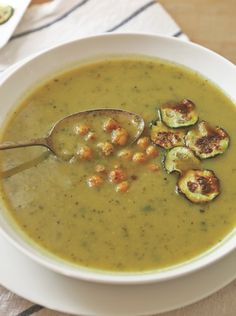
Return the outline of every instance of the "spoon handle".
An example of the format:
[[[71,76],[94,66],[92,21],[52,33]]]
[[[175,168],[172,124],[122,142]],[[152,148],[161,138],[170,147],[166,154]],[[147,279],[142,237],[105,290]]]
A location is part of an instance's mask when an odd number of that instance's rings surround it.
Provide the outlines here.
[[[39,139],[34,139],[26,141],[13,142],[9,141],[8,143],[8,141],[1,144],[0,145],[0,150],[12,149],[17,148],[33,146],[42,146],[46,147],[50,149],[49,145],[47,141],[47,138],[37,138]]]

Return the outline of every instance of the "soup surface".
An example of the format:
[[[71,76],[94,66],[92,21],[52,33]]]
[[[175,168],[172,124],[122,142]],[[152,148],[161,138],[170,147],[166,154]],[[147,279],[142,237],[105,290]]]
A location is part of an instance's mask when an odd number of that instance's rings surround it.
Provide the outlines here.
[[[121,148],[114,147],[112,154],[105,156],[99,155],[87,160],[65,159],[57,158],[42,147],[23,148],[1,152],[1,196],[9,212],[21,230],[34,242],[51,253],[74,264],[102,270],[115,271],[146,271],[174,265],[193,258],[218,243],[236,226],[236,211],[234,202],[236,195],[236,168],[235,164],[236,148],[236,112],[234,104],[216,87],[204,78],[193,72],[177,65],[158,60],[132,57],[117,57],[84,65],[51,79],[33,91],[20,105],[13,114],[3,132],[3,140],[17,141],[46,136],[55,122],[72,113],[93,108],[118,108],[137,113],[144,118],[146,125],[144,136],[149,134],[149,122],[157,118],[157,107],[170,100],[177,102],[185,98],[192,100],[196,105],[200,119],[204,119],[214,126],[223,127],[230,136],[230,146],[225,153],[214,158],[203,160],[201,165],[206,169],[213,170],[220,180],[221,194],[211,202],[203,204],[193,204],[183,196],[176,193],[177,173],[167,174],[162,165],[163,153],[162,148],[154,147],[159,151],[147,162],[141,163],[121,158],[120,149],[125,148],[135,153],[143,151],[135,144],[128,144]],[[101,185],[91,185],[90,177],[95,176],[98,163],[108,172],[116,168],[121,168],[125,173],[126,190],[120,190],[116,182],[101,175]],[[94,128],[92,120],[86,123]]]

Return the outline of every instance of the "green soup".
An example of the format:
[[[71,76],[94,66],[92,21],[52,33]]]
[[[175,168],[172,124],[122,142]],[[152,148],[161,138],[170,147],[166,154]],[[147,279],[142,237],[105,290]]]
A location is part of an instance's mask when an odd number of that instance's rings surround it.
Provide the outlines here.
[[[149,133],[148,123],[157,117],[157,107],[170,100],[178,101],[184,98],[191,99],[196,105],[200,118],[207,120],[211,125],[223,127],[231,137],[230,146],[225,153],[215,158],[202,161],[203,167],[214,171],[220,181],[222,193],[213,201],[202,205],[192,203],[176,192],[176,185],[178,174],[167,174],[162,166],[163,152],[158,148],[159,155],[150,161],[159,167],[154,171],[148,170],[148,164],[137,163],[120,159],[117,147],[109,157],[97,156],[90,160],[77,162],[59,159],[45,149],[35,147],[18,149],[1,152],[0,161],[2,173],[1,180],[1,194],[9,213],[26,236],[34,242],[51,253],[74,264],[86,267],[110,271],[144,271],[168,267],[193,258],[219,243],[235,227],[236,219],[235,199],[236,195],[236,169],[235,165],[236,147],[236,112],[235,105],[222,91],[200,75],[177,65],[158,60],[132,57],[118,57],[85,65],[51,79],[33,91],[19,106],[11,117],[3,133],[3,140],[17,141],[45,136],[57,120],[76,112],[93,108],[118,108],[137,113],[143,117],[146,123],[145,136]],[[87,178],[95,173],[95,167],[99,162],[109,171],[117,164],[126,171],[126,180],[129,184],[127,192],[117,192],[114,185],[105,177],[102,186],[90,187],[87,182]],[[124,146],[133,152],[139,151],[136,144]]]

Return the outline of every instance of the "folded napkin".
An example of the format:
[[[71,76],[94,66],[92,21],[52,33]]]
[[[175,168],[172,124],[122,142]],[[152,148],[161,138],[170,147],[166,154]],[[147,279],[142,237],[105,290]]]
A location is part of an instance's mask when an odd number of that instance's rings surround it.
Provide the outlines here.
[[[4,71],[8,67],[13,64],[30,55],[66,41],[90,35],[109,32],[137,32],[157,34],[178,37],[182,39],[188,39],[175,22],[157,1],[143,0],[134,0],[130,1],[124,0],[72,0],[68,1],[62,0],[54,0],[43,4],[34,5],[29,8],[15,31],[8,44],[0,50],[0,71]]]

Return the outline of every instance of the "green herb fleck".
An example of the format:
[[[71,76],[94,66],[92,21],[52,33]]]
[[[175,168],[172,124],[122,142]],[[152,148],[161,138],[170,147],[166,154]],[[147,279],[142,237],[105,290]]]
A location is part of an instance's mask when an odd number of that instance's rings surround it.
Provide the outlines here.
[[[156,210],[150,205],[145,205],[142,209],[142,211],[146,212],[150,212]]]

